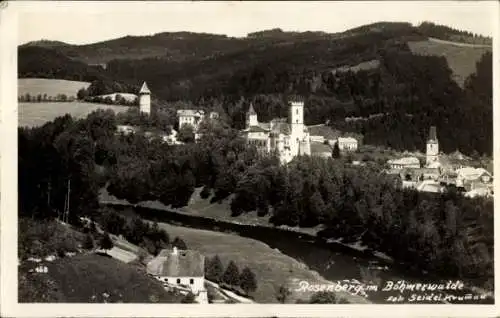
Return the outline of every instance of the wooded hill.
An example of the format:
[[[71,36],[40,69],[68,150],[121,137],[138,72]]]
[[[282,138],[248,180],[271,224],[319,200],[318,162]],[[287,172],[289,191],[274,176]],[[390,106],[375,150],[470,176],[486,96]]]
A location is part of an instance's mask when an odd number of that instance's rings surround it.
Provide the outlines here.
[[[398,149],[423,150],[429,125],[437,126],[442,149],[447,152],[458,150],[468,154],[492,154],[492,51],[481,47],[483,55],[464,54],[463,63],[472,63],[477,74],[469,74],[461,88],[454,80],[454,71],[445,56],[420,55],[410,50],[408,43],[425,41],[430,37],[451,41],[460,39],[468,43],[487,41],[470,33],[428,23],[415,27],[408,23],[383,23],[369,25],[334,34],[318,32],[284,32],[278,29],[252,33],[243,38],[234,38],[218,35],[190,33],[186,32],[166,33],[143,37],[127,37],[83,46],[63,45],[21,46],[19,50],[19,77],[33,77],[66,78],[91,81],[98,77],[105,81],[114,81],[136,86],[145,79],[157,99],[168,101],[187,101],[223,107],[236,129],[244,125],[244,116],[250,100],[258,100],[255,106],[262,122],[286,113],[286,95],[300,94],[306,97],[305,120],[307,124],[319,124],[329,120],[331,125],[363,134],[365,142]],[[381,113],[387,115],[371,120],[346,124],[344,117],[362,117]],[[106,69],[87,65],[106,63]],[[479,48],[463,47],[465,51]]]

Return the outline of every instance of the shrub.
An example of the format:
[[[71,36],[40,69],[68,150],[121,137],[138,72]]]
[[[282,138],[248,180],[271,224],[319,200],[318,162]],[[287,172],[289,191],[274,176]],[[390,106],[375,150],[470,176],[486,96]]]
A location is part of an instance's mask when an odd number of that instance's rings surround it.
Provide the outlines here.
[[[336,295],[332,292],[321,291],[316,293],[312,295],[310,300],[309,303],[314,304],[332,304],[337,303]]]
[[[99,244],[100,248],[106,251],[113,248],[114,244],[110,237],[108,233],[105,233],[102,237]]]

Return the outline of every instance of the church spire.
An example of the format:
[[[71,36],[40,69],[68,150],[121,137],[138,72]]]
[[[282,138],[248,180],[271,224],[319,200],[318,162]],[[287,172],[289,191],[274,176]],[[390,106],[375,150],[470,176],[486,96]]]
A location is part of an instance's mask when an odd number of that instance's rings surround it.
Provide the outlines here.
[[[250,103],[249,109],[247,113],[249,115],[255,115],[257,114],[254,109],[253,104],[254,103]]]
[[[429,133],[428,142],[435,142],[439,141],[437,139],[436,127],[435,126],[431,126],[430,129]]]

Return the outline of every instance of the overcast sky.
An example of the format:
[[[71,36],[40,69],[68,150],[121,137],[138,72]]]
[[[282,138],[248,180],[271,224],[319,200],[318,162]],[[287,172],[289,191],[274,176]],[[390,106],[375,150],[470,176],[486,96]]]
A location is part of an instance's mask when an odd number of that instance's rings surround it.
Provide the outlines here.
[[[369,23],[384,21],[399,21],[417,24],[423,21],[430,21],[479,34],[490,36],[494,33],[495,19],[499,17],[498,7],[495,1],[408,1],[302,2],[149,2],[115,1],[111,2],[83,1],[74,2],[20,1],[11,4],[18,13],[18,44],[40,39],[57,40],[75,44],[82,44],[96,42],[128,35],[149,35],[162,32],[187,31],[213,33],[239,37],[251,32],[274,28],[280,28],[286,31],[314,31],[337,32]]]

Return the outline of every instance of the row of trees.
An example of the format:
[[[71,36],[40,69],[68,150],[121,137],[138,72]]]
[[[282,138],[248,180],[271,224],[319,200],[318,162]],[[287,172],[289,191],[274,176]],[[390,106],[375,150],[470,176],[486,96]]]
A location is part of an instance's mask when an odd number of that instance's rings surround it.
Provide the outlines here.
[[[257,283],[255,274],[248,267],[244,267],[241,273],[238,267],[234,261],[230,261],[225,270],[218,255],[216,255],[212,258],[205,258],[205,277],[209,280],[222,285],[223,287],[230,288],[237,291],[240,289],[247,295],[257,289]]]
[[[51,96],[46,94],[42,94],[32,95],[28,93],[26,93],[26,94],[18,96],[18,102],[71,102],[75,100],[75,96],[69,96],[69,97],[65,94],[58,94],[55,96]]]

